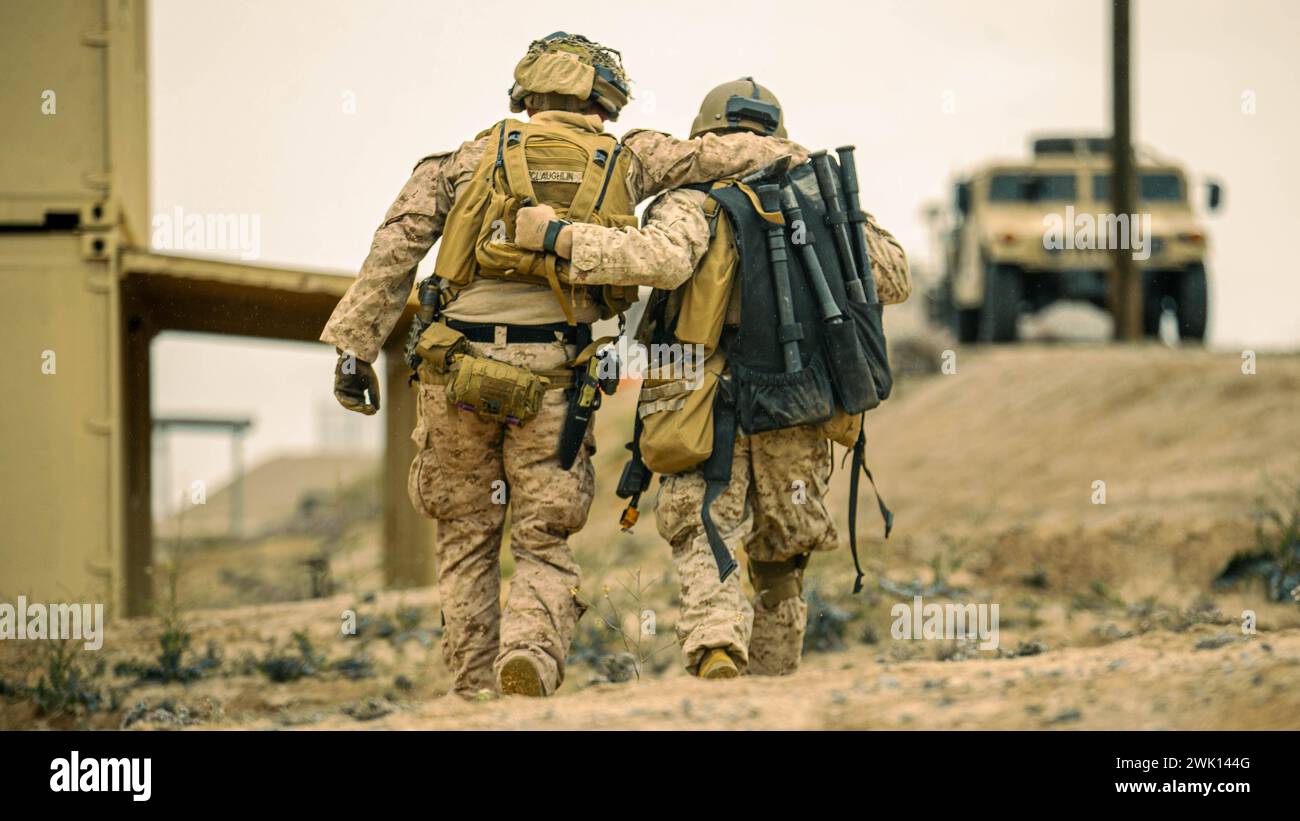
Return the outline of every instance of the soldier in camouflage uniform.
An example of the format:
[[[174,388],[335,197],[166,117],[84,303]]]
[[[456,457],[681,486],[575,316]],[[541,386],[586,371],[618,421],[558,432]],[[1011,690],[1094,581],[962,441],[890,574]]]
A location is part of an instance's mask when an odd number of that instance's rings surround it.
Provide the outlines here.
[[[837,529],[824,501],[832,468],[832,445],[828,426],[803,426],[739,437],[735,447],[730,485],[711,507],[714,521],[733,555],[745,550],[754,599],[746,598],[737,574],[722,583],[701,520],[706,483],[701,468],[663,477],[656,504],[657,529],[672,546],[673,563],[682,586],[679,628],[687,671],[705,678],[731,677],[743,672],[776,676],[795,672],[800,661],[808,610],[802,591],[802,573],[812,552],[834,549],[838,543]],[[686,283],[708,251],[727,255],[732,271],[739,261],[725,214],[710,221],[703,209],[707,194],[697,189],[678,189],[661,194],[648,208],[642,229],[613,229],[590,225],[564,226],[555,244],[556,252],[571,258],[575,274],[592,283],[633,281],[667,291]],[[896,304],[908,298],[912,286],[906,257],[898,242],[867,213],[864,229],[881,303]],[[707,95],[691,131],[692,137],[753,127],[748,122],[728,123],[721,114],[726,100],[736,95],[753,97],[780,108],[771,92],[747,79],[721,85]],[[541,248],[538,238],[553,216],[546,206],[520,210],[517,242]],[[777,140],[786,135],[782,121],[774,133],[762,139]],[[648,339],[644,326],[637,338]]]
[[[435,555],[445,628],[442,651],[454,679],[453,690],[463,696],[494,687],[504,693],[547,695],[563,681],[564,661],[580,610],[574,596],[580,573],[566,539],[585,524],[593,492],[590,432],[571,470],[562,470],[555,455],[568,404],[563,391],[547,390],[539,413],[522,427],[490,422],[448,403],[441,386],[419,383],[419,422],[412,436],[417,448],[408,483],[412,504],[438,522]],[[453,151],[431,155],[419,162],[376,233],[360,273],[334,311],[320,338],[339,350],[334,393],[344,408],[371,415],[379,409],[378,380],[371,366],[409,301],[417,265],[450,226],[447,217],[484,159],[486,133]],[[583,133],[599,133],[626,101],[626,78],[616,53],[578,36],[560,33],[534,43],[517,67],[510,95],[512,111],[528,110],[530,120]],[[473,354],[542,371],[563,368],[576,353],[570,337],[557,331],[549,341],[510,342],[564,322],[563,310],[546,286],[511,280],[477,278],[443,311],[446,319],[496,330],[486,341],[471,341]],[[784,154],[801,153],[796,146],[751,135],[709,135],[683,142],[660,132],[635,129],[621,140],[622,185],[631,204],[675,186],[758,169]],[[517,568],[502,614],[499,561],[506,509],[501,489],[508,488],[512,521],[510,544]],[[589,301],[572,306],[580,325],[599,317]]]

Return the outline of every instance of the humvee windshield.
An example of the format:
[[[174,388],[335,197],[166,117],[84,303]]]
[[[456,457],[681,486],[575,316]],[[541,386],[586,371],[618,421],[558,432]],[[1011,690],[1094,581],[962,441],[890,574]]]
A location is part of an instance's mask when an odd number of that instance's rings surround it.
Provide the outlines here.
[[[1177,174],[1153,172],[1142,174],[1140,178],[1140,199],[1147,201],[1158,201],[1175,202],[1183,200],[1184,196],[1182,181]],[[1110,200],[1110,174],[1098,174],[1093,176],[1093,199],[1099,201]]]
[[[1055,174],[1006,173],[993,175],[990,182],[989,201],[1014,202],[1063,201],[1073,200],[1076,196],[1076,177],[1072,174]]]

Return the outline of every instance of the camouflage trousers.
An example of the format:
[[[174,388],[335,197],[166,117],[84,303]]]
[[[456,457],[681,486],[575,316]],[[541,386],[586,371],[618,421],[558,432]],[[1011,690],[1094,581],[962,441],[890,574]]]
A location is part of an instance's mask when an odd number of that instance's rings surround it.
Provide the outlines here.
[[[681,613],[677,627],[687,670],[695,673],[707,649],[725,648],[743,671],[767,676],[793,673],[799,665],[808,611],[800,586],[789,595],[773,595],[756,569],[773,567],[774,563],[792,561],[815,551],[835,549],[839,539],[824,500],[832,467],[830,443],[810,428],[792,428],[738,438],[735,446],[731,483],[711,507],[712,518],[733,556],[742,546],[748,558],[751,584],[756,590],[752,602],[743,594],[739,574],[732,574],[725,583],[719,581],[718,571],[704,532],[701,511],[706,486],[701,469],[664,477],[655,505],[659,532],[671,544],[674,567],[681,585]]]
[[[417,511],[438,521],[435,556],[444,623],[443,656],[454,678],[453,691],[464,695],[495,687],[496,672],[510,658],[522,652],[538,665],[547,694],[554,691],[563,680],[565,659],[580,612],[573,594],[579,583],[579,569],[566,538],[585,524],[593,497],[594,479],[591,456],[595,446],[591,431],[571,470],[562,471],[556,458],[561,430],[567,410],[566,390],[546,390],[540,413],[520,427],[485,420],[446,401],[444,386],[419,384],[419,422],[412,436],[419,449],[410,469],[408,493]],[[496,345],[473,344],[476,354],[537,370],[559,369],[573,353],[558,343]],[[516,569],[503,609],[501,603],[500,557],[508,502],[510,513],[509,545]]]

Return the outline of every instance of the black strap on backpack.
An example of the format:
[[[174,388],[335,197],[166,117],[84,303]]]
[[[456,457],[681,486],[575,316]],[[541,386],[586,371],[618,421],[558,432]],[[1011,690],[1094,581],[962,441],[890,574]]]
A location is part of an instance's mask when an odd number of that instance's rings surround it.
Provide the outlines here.
[[[858,439],[853,447],[852,472],[850,478],[850,492],[848,522],[850,548],[856,572],[856,577],[853,590],[854,595],[862,590],[864,574],[859,561],[856,537],[856,519],[860,472],[865,473],[872,486],[881,516],[884,522],[884,538],[888,538],[892,529],[893,521],[893,514],[881,498],[873,476],[865,461],[865,430],[863,426],[860,430]]]
[[[738,566],[717,529],[710,511],[712,503],[725,492],[731,481],[731,471],[736,435],[736,415],[734,403],[727,390],[726,384],[720,381],[713,408],[713,445],[711,454],[702,466],[705,488],[701,516],[707,539],[719,571],[720,581],[725,582],[729,576]]]

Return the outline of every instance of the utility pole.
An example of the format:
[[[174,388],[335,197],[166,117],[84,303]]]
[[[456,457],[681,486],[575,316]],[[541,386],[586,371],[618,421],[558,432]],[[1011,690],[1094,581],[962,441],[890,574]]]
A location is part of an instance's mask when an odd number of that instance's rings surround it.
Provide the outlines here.
[[[1131,122],[1131,13],[1130,0],[1112,0],[1112,81],[1113,131],[1111,143],[1112,162],[1111,193],[1113,214],[1126,221],[1136,218],[1134,167]],[[1113,273],[1109,302],[1114,320],[1115,339],[1123,341],[1138,341],[1142,335],[1143,290],[1140,276],[1132,256],[1132,233],[1135,226],[1129,222],[1128,242],[1118,244],[1128,246],[1113,249]]]

